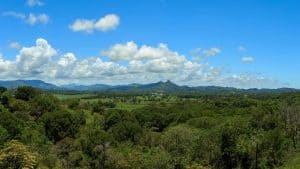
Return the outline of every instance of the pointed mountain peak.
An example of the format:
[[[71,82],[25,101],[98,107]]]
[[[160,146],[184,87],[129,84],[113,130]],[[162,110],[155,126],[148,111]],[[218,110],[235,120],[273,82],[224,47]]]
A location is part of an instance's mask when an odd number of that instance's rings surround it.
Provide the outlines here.
[[[169,84],[176,84],[172,82],[173,81],[168,80],[164,83]]]

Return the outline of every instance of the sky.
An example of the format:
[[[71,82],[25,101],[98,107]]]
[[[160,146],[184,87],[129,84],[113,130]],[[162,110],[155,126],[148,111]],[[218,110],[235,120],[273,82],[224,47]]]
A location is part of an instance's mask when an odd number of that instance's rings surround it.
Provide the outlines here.
[[[300,57],[298,52],[300,45],[300,1],[294,0],[170,0],[80,0],[73,1],[63,0],[0,0],[0,80],[31,79],[37,79],[56,84],[115,84],[148,83],[170,80],[180,85],[199,86],[211,85],[244,88],[272,88],[287,87],[300,88]]]

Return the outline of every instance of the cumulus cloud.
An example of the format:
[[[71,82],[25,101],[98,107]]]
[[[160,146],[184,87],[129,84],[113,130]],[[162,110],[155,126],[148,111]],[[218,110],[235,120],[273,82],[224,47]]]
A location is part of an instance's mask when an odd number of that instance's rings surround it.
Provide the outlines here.
[[[72,31],[76,32],[80,32],[91,33],[95,30],[99,30],[100,31],[105,32],[116,29],[118,26],[120,22],[120,19],[118,15],[114,14],[109,14],[101,18],[97,21],[93,19],[76,19],[73,24],[72,23],[69,27]]]
[[[119,24],[120,20],[118,16],[114,14],[110,14],[105,16],[104,17],[99,19],[95,24],[95,28],[104,32],[106,32],[106,31],[115,29]]]
[[[75,32],[80,32],[80,31],[88,33],[92,33],[94,29],[94,20],[81,19],[77,19],[71,26],[70,24],[70,29]]]
[[[12,42],[7,46],[11,49],[17,49],[15,50],[21,49],[22,46],[21,45],[19,42]]]
[[[242,56],[241,61],[247,63],[254,62],[255,59],[254,58],[250,56],[245,56],[247,57],[243,57]]]
[[[28,16],[22,13],[18,13],[13,11],[9,11],[7,12],[3,12],[2,15],[4,16],[8,16],[16,18],[21,20],[28,24],[33,25],[38,24],[36,23],[46,24],[48,23],[50,19],[48,15],[43,13],[41,14],[36,14],[30,13]]]
[[[39,0],[27,0],[27,5],[31,7],[36,6],[43,6],[44,4],[45,3]]]
[[[101,53],[111,60],[105,61],[98,57],[89,57],[82,59],[78,59],[74,53],[58,54],[57,50],[52,47],[45,39],[37,39],[35,45],[30,47],[22,47],[14,61],[5,60],[0,54],[0,79],[39,79],[58,84],[75,83],[87,84],[96,83],[117,84],[140,83],[149,83],[164,80],[171,80],[179,84],[195,86],[204,85],[212,85],[231,86],[247,88],[248,87],[273,87],[277,85],[277,82],[262,76],[236,74],[226,74],[223,68],[215,67],[199,62],[195,62],[182,55],[175,51],[170,49],[166,44],[159,44],[155,46],[139,45],[132,41],[127,43],[114,45]]]
[[[174,61],[175,60],[180,60],[184,59],[184,56],[180,56],[177,52],[172,51],[168,48],[166,44],[160,43],[157,47],[153,47],[145,45],[138,47],[138,46],[135,42],[131,41],[124,44],[117,44],[111,47],[107,50],[102,51],[101,53],[106,56],[115,61],[118,60],[142,60],[147,59],[151,60],[156,59],[170,58]]]
[[[20,74],[24,73],[25,75],[29,74],[38,74],[44,72],[43,68],[46,65],[51,61],[53,56],[57,55],[57,51],[51,47],[46,40],[42,39],[37,39],[36,42],[36,46],[30,47],[29,48],[25,47],[22,48],[16,58],[16,64]]]
[[[5,60],[3,57],[3,55],[4,54],[0,53],[0,76],[1,74],[4,78],[5,76],[5,79],[9,78],[9,74],[12,70],[14,67],[12,67],[13,62]]]

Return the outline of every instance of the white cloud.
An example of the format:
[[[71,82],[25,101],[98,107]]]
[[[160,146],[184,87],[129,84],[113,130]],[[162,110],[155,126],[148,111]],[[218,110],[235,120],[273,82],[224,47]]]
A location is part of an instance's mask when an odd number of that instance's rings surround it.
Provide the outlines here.
[[[117,28],[120,22],[120,17],[115,14],[109,14],[101,18],[97,21],[93,19],[76,19],[73,24],[72,23],[69,27],[72,31],[77,32],[82,32],[91,33],[95,30],[100,30],[98,31],[106,32],[110,30],[113,30]]]
[[[49,21],[50,20],[48,15],[43,13],[41,14],[36,14],[30,13],[28,16],[22,13],[18,13],[13,11],[10,11],[2,13],[3,16],[10,16],[21,20],[31,25],[34,25],[38,23],[47,24]]]
[[[254,58],[250,56],[245,56],[247,57],[242,57],[241,60],[243,62],[250,63],[248,62],[253,62],[255,59]]]
[[[104,17],[99,19],[95,24],[95,28],[103,32],[107,32],[106,31],[115,29],[119,24],[120,22],[119,16],[118,16],[114,14],[110,14],[105,16]]]
[[[180,56],[177,52],[172,51],[168,48],[166,44],[160,43],[157,47],[153,47],[145,45],[138,47],[136,43],[132,41],[131,41],[124,44],[117,44],[111,47],[107,50],[101,51],[102,55],[109,57],[110,59],[114,61],[123,60],[151,60],[158,59],[156,60],[163,59],[167,59],[171,61],[169,62],[178,62],[183,61],[185,60],[184,56]]]
[[[191,60],[195,62],[200,62],[204,60],[202,57],[198,56],[193,56]]]
[[[233,75],[222,78],[221,82],[227,86],[237,86],[243,88],[254,88],[252,87],[259,88],[269,88],[280,87],[282,86],[278,86],[283,83],[281,83],[276,80],[259,75],[255,75],[247,73],[243,73],[245,74],[238,74],[240,75],[233,74]]]
[[[214,56],[220,53],[221,53],[221,49],[214,47],[207,49],[198,48],[191,50],[190,54],[194,57],[198,59],[199,61],[201,57],[202,60],[203,59],[209,57]]]
[[[63,67],[66,67],[72,65],[77,59],[73,53],[68,53],[66,54],[61,58],[60,59],[57,63],[59,65]]]
[[[37,14],[37,15],[30,13],[28,17],[27,22],[32,25],[35,25],[37,23],[47,24],[49,21],[49,16],[45,14]]]
[[[39,0],[27,0],[27,5],[31,7],[36,6],[43,6],[44,4],[45,3]]]
[[[138,51],[138,47],[137,46],[134,42],[130,41],[125,44],[117,44],[111,47],[110,49],[102,51],[101,54],[107,56],[112,60],[114,61],[121,60],[130,60],[135,56]]]
[[[71,52],[65,54],[59,55],[57,51],[44,39],[37,39],[35,45],[31,47],[23,47],[19,52],[14,61],[5,60],[0,54],[0,79],[39,79],[58,84],[75,83],[87,84],[96,83],[117,84],[140,83],[149,83],[164,80],[171,80],[179,84],[196,86],[205,85],[212,85],[231,86],[247,88],[250,87],[273,87],[279,84],[278,82],[262,76],[245,74],[226,74],[223,68],[215,67],[208,64],[193,61],[175,51],[168,48],[166,44],[158,44],[156,47],[144,45],[140,46],[133,42],[128,42],[124,44],[116,44],[102,53],[112,60],[105,61],[98,57],[88,57],[83,59],[79,59]],[[119,63],[121,61],[126,63]]]
[[[93,20],[81,19],[77,19],[70,27],[71,30],[75,32],[81,32],[79,31],[90,33],[92,33],[94,28],[94,22]]]
[[[8,47],[11,49],[17,49],[15,50],[21,49],[22,46],[21,45],[19,42],[11,42]]]
[[[218,48],[214,47],[212,48],[203,50],[203,52],[201,52],[205,55],[203,56],[209,57],[214,56],[220,53],[222,51]]]
[[[13,70],[11,69],[15,68],[11,65],[14,64],[10,61],[6,61],[3,57],[3,55],[4,54],[0,53],[0,78],[1,76],[1,75],[7,78],[9,77],[9,72]]]
[[[7,12],[3,12],[2,15],[5,16],[9,16],[14,17],[20,19],[25,19],[26,17],[26,15],[25,14],[12,11],[5,11]]]
[[[138,64],[138,66],[142,66],[146,71],[153,72],[173,72],[178,70],[183,67],[185,62],[187,62],[186,58],[182,55],[180,55],[176,52],[169,49],[166,44],[161,43],[157,47],[153,47],[145,45],[138,47],[138,45],[131,41],[124,44],[117,44],[108,49],[109,50],[102,51],[102,55],[109,57],[113,61],[145,61],[143,62],[131,62],[131,66],[133,67],[132,63],[133,64]]]
[[[57,55],[57,51],[51,47],[46,40],[42,39],[37,39],[36,42],[36,46],[30,47],[29,48],[25,47],[22,48],[16,58],[16,64],[20,74],[26,74],[24,75],[30,74],[34,74],[43,72],[43,70],[44,66],[48,64],[51,61],[52,57]]]
[[[191,49],[190,54],[193,56],[197,56],[202,52],[202,48],[196,48],[192,50]]]

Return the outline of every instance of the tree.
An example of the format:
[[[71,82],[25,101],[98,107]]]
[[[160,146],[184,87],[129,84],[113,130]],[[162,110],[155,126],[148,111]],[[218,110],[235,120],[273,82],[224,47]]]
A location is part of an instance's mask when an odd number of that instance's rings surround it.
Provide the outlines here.
[[[200,130],[199,132],[199,136],[198,136],[196,141],[195,142],[195,146],[192,153],[194,153],[192,155],[193,161],[196,161],[200,163],[201,164],[206,166],[210,164],[213,165],[215,164],[215,161],[218,157],[220,153],[219,146],[219,137],[220,137],[218,132],[214,130]]]
[[[74,139],[66,137],[58,142],[56,144],[54,148],[55,154],[57,154],[59,158],[62,168],[67,169],[78,167],[79,164],[81,163],[76,161],[81,160],[83,159],[79,156],[82,156],[82,153],[78,155],[79,151],[77,151],[77,147],[76,147]]]
[[[179,125],[169,128],[164,134],[162,140],[162,144],[165,149],[169,152],[172,157],[173,164],[175,168],[176,169],[183,169],[185,165],[187,165],[191,161],[193,149],[194,149],[197,137],[197,131],[194,129],[188,126],[183,125]]]
[[[49,152],[49,147],[53,145],[52,144],[48,138],[46,137],[43,126],[36,123],[30,122],[32,123],[28,123],[22,130],[20,134],[20,141],[25,144],[30,146],[31,147],[35,150],[39,152],[41,155],[46,156]]]
[[[99,169],[105,169],[105,166],[107,158],[107,150],[109,147],[109,143],[104,143],[106,144],[102,144],[95,146],[92,152],[93,154],[92,158],[93,158],[92,164],[92,168]]]
[[[218,165],[223,166],[224,169],[230,169],[234,168],[238,166],[240,162],[240,156],[242,156],[239,151],[238,144],[238,140],[241,135],[245,133],[248,133],[247,128],[248,130],[248,123],[245,119],[241,118],[235,118],[225,123],[222,127],[220,132],[221,132],[221,141],[220,145],[221,157],[221,164]]]
[[[9,103],[9,107],[10,111],[15,112],[25,112],[29,111],[29,105],[26,101],[17,99],[15,99],[14,98],[10,100]]]
[[[29,86],[20,86],[22,87],[18,87],[15,93],[15,98],[20,99],[26,101],[27,101],[35,97],[40,94],[41,94],[41,91],[39,89]]]
[[[300,126],[300,108],[290,105],[288,106],[286,106],[283,112],[283,116],[285,125],[285,129],[287,133],[292,140],[293,144],[292,144],[294,149],[296,150],[297,147],[298,133]]]
[[[103,113],[104,111],[104,107],[103,103],[99,100],[95,103],[93,103],[92,107],[92,111],[98,113]]]
[[[120,141],[124,141],[129,140],[133,142],[136,141],[142,132],[142,129],[140,125],[136,122],[134,122],[126,120],[118,123],[111,128],[111,132],[116,140]]]
[[[276,128],[272,130],[271,130],[266,134],[266,138],[264,141],[263,146],[268,147],[268,150],[265,155],[267,159],[267,164],[269,168],[275,168],[281,165],[282,165],[284,154],[288,149],[288,143],[283,133],[285,133],[280,128]]]
[[[7,130],[10,139],[15,138],[21,131],[24,125],[24,121],[23,121],[18,118],[12,113],[8,112],[6,109],[0,107],[0,125]]]
[[[68,108],[73,109],[79,108],[78,107],[80,103],[80,99],[76,98],[70,98],[72,99],[68,99],[65,101],[68,107]]]
[[[8,107],[9,101],[12,97],[12,95],[10,93],[6,92],[5,92],[1,94],[0,97],[0,102],[3,106]]]
[[[76,117],[76,115],[66,111],[57,111],[53,112],[48,112],[43,115],[41,120],[44,124],[45,129],[47,137],[51,140],[56,141],[58,141],[66,137],[70,137],[73,138],[78,131],[81,124],[81,123],[80,119]]]
[[[90,167],[92,168],[99,169],[104,168],[107,158],[107,150],[109,149],[110,145],[110,144],[113,140],[111,136],[103,130],[104,124],[104,119],[101,118],[101,115],[97,114],[94,114],[94,118],[92,122],[81,129],[79,133],[78,142],[81,148],[81,150],[91,158]]]
[[[1,94],[7,91],[7,90],[8,89],[2,86],[0,86],[0,95],[3,95]]]
[[[38,163],[40,157],[38,153],[35,152],[30,150],[29,147],[28,147],[21,143],[15,140],[12,140],[5,145],[3,149],[0,150],[0,168],[5,169],[33,169],[37,167]]]
[[[105,129],[109,129],[110,128],[114,125],[118,123],[122,120],[122,117],[119,112],[115,111],[111,112],[108,114],[106,119],[105,120]]]
[[[60,102],[59,101],[55,96],[48,94],[40,94],[42,95],[38,95],[31,100],[31,115],[33,115],[38,118],[43,114],[47,112],[53,112],[58,110],[60,106]]]
[[[171,162],[171,156],[165,151],[158,148],[149,149],[145,147],[134,146],[130,144],[121,144],[116,148],[109,148],[106,153],[108,157],[106,162],[105,165],[105,169],[173,169]]]
[[[147,150],[143,155],[143,165],[145,169],[171,169],[173,168],[171,164],[172,159],[170,154],[164,150],[162,150],[158,148],[154,148]]]
[[[0,145],[1,145],[8,139],[9,135],[8,131],[0,125]]]
[[[93,151],[96,146],[101,145],[103,146],[112,142],[113,141],[111,136],[103,130],[98,128],[96,128],[90,125],[89,125],[85,127],[80,131],[78,141],[80,144],[82,150],[87,154],[91,156],[93,156]]]
[[[147,127],[147,128],[151,128],[155,129],[159,131],[161,131],[167,127],[168,125],[166,118],[166,114],[165,113],[158,110],[155,110],[155,108],[149,108],[145,109],[140,109],[136,112],[135,113],[137,119],[141,125]]]

